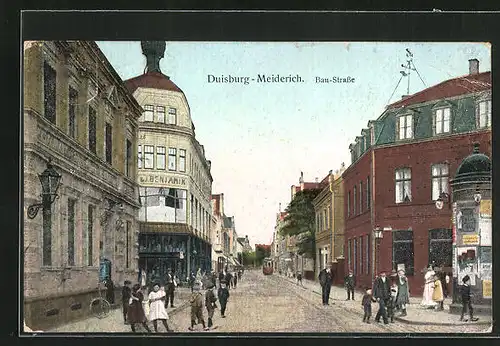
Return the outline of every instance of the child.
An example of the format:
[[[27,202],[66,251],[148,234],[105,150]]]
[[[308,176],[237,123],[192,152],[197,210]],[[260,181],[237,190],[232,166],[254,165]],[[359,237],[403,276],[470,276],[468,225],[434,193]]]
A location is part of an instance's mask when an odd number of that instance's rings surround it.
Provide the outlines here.
[[[161,321],[168,332],[172,332],[168,325],[167,321],[169,318],[165,308],[164,303],[166,296],[165,290],[160,290],[160,285],[156,282],[153,287],[153,291],[149,294],[148,298],[150,307],[149,319],[153,322],[153,326],[156,333],[158,332],[158,320]]]
[[[470,282],[470,278],[467,274],[462,280],[463,284],[460,291],[461,291],[462,305],[462,311],[460,319],[460,321],[464,321],[464,315],[468,308],[468,310],[471,322],[472,321],[476,321],[479,319],[473,317],[473,308],[471,302]],[[465,319],[465,322],[467,322],[467,319]]]
[[[388,304],[387,305],[387,310],[389,319],[390,317],[390,322],[394,324],[394,318],[396,305],[396,301],[398,293],[398,287],[396,282],[393,282],[390,288],[390,299]]]
[[[297,285],[299,285],[299,282],[301,286],[303,286],[302,279],[302,273],[298,272],[297,272],[296,276],[297,280]]]
[[[141,291],[141,287],[138,283],[132,287],[130,300],[129,301],[129,305],[127,313],[127,318],[133,332],[136,332],[135,324],[141,324],[147,332],[151,333],[151,331],[147,324],[147,319],[144,311],[142,302],[145,297]]]
[[[432,298],[437,304],[436,307],[436,311],[444,310],[444,298],[441,280],[440,279],[437,274],[434,277],[434,288]]]
[[[196,325],[196,320],[202,324],[204,330],[209,330],[206,326],[204,321],[202,308],[203,306],[203,299],[201,291],[200,293],[201,286],[199,282],[195,282],[193,288],[193,292],[190,299],[191,313],[191,327],[187,328],[191,331],[194,330],[194,326]]]
[[[129,280],[125,280],[124,285],[122,289],[122,302],[123,314],[124,324],[128,324],[127,317],[127,312],[129,304],[129,301],[131,297],[131,286],[130,288],[131,283]]]
[[[212,321],[214,313],[215,308],[217,308],[216,302],[217,300],[213,291],[213,289],[215,286],[215,284],[211,283],[207,288],[205,295],[205,304],[208,314],[208,328],[211,328],[213,325],[213,321]]]
[[[230,296],[229,291],[227,287],[227,281],[223,280],[222,279],[220,288],[218,290],[218,297],[221,307],[221,317],[223,318],[227,317],[225,315],[226,306],[229,296]]]
[[[376,302],[376,300],[372,295],[372,291],[370,288],[366,288],[365,293],[362,299],[362,305],[364,308],[364,313],[363,322],[370,323],[369,319],[370,319],[372,313],[371,308],[371,304],[372,302]]]

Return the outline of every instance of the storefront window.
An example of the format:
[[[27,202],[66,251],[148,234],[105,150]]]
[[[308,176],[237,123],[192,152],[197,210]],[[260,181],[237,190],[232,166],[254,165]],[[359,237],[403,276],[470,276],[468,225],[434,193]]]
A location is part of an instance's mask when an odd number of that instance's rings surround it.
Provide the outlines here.
[[[158,222],[181,223],[186,223],[186,214],[187,210],[186,203],[187,194],[186,190],[171,188],[146,188],[142,187],[139,189],[142,206],[139,213],[139,220],[147,222]]]

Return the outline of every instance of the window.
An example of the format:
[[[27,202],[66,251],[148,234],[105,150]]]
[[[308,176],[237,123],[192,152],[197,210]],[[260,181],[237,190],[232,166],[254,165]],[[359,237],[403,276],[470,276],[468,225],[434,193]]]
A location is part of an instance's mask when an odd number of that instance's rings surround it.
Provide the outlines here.
[[[347,217],[350,217],[350,209],[351,211],[350,205],[350,201],[351,193],[352,192],[348,191],[347,200]]]
[[[130,268],[130,231],[131,225],[130,221],[126,221],[125,226],[126,236],[125,234],[126,240],[125,238],[126,244],[126,249],[125,247],[126,255],[125,253],[126,257],[125,265],[126,263],[126,268]]]
[[[413,138],[413,119],[412,115],[403,115],[398,118],[398,139],[400,140],[405,139],[409,139]]]
[[[88,142],[89,150],[95,154],[97,153],[96,150],[96,112],[94,108],[93,107],[89,107],[88,132]]]
[[[68,129],[69,136],[73,138],[76,138],[76,128],[77,124],[76,119],[76,109],[78,101],[78,94],[76,90],[70,87],[69,88],[69,95],[68,116],[69,120]]]
[[[431,180],[432,186],[432,200],[435,201],[438,199],[443,192],[448,193],[448,188],[449,168],[447,164],[436,164],[431,166],[431,172],[432,176]]]
[[[157,121],[160,123],[165,123],[165,107],[163,106],[157,106],[156,110],[157,114]]]
[[[353,191],[353,216],[357,215],[356,214],[356,200],[357,192],[357,188],[358,187],[354,186]]]
[[[89,204],[88,209],[88,217],[87,222],[88,220],[87,237],[87,265],[92,267],[93,263],[93,234],[94,212],[94,206]]]
[[[411,201],[411,168],[402,168],[400,169],[396,169],[395,176],[395,182],[396,184],[395,188],[396,196],[396,203],[408,202]]]
[[[327,216],[328,224],[327,228],[330,230],[332,229],[332,216],[331,207],[329,206],[328,205],[327,214],[328,212]]]
[[[359,212],[362,213],[363,211],[363,200],[362,196],[363,188],[363,183],[361,180],[359,187]]]
[[[348,242],[348,246],[347,250],[348,254],[348,269],[350,270],[352,267],[351,249],[352,245],[352,239],[349,239]]]
[[[320,217],[319,213],[316,213],[316,232],[319,232],[320,230]]]
[[[105,159],[107,163],[112,164],[112,128],[111,124],[107,123],[106,122],[105,129]]]
[[[154,167],[154,157],[153,159],[154,151],[154,146],[146,145],[144,145],[144,168],[151,169]]]
[[[434,229],[429,231],[429,263],[439,266],[452,267],[452,256],[453,252],[452,243],[452,229]]]
[[[369,234],[365,236],[365,241],[366,257],[365,274],[369,274],[370,272],[370,263],[371,253],[370,251],[371,247],[370,243],[371,239]]]
[[[357,238],[354,238],[353,247],[353,274],[356,275],[357,275],[357,249],[358,243]]]
[[[367,210],[370,210],[371,204],[371,189],[370,178],[368,175],[366,183],[366,196],[367,202],[366,200],[367,206]]]
[[[362,274],[363,272],[363,236],[359,237],[359,273]]]
[[[52,252],[51,250],[52,246],[52,217],[51,206],[43,208],[43,238],[42,242],[43,246],[42,253],[43,251],[42,258],[42,262],[43,266],[51,266],[52,264],[51,258]]]
[[[176,109],[174,108],[169,108],[168,113],[168,124],[176,125]]]
[[[434,134],[449,133],[450,131],[450,115],[451,109],[449,108],[441,108],[443,109],[438,109],[435,111],[434,118]]]
[[[186,172],[186,150],[183,149],[179,149],[179,171],[182,172]]]
[[[168,169],[172,171],[175,171],[176,169],[176,149],[174,148],[169,148],[168,151]]]
[[[126,141],[126,164],[125,162],[126,176],[129,177],[130,177],[132,172],[131,166],[132,162],[132,143],[128,138]]]
[[[149,122],[153,122],[154,116],[154,106],[150,105],[145,105],[144,108],[144,121]]]
[[[138,145],[138,168],[142,168],[142,159],[143,161],[142,152],[142,145]]]
[[[156,157],[157,162],[156,163],[156,168],[164,170],[165,168],[165,159],[166,151],[165,147],[158,146],[156,149],[157,156]]]
[[[476,120],[477,128],[481,128],[490,127],[491,125],[491,100],[486,100],[488,101],[482,101],[477,104],[476,109]]]
[[[393,268],[398,268],[398,265],[404,265],[404,269],[407,275],[413,275],[414,268],[414,259],[413,236],[413,232],[410,230],[402,230],[398,231],[394,231],[392,234],[393,238]]]
[[[44,64],[44,114],[45,118],[54,124],[56,123],[56,72],[46,61]]]
[[[70,267],[75,265],[75,257],[74,253],[75,247],[75,210],[76,200],[69,198],[68,201],[68,243],[67,242],[68,248],[68,259],[67,263]]]

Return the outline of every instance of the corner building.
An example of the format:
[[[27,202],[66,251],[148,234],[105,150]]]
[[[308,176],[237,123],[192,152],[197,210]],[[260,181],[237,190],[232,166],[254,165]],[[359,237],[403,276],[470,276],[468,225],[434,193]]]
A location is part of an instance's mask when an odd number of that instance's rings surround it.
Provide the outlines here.
[[[469,74],[448,80],[420,91],[388,106],[378,119],[370,122],[351,146],[352,163],[343,174],[344,187],[346,271],[353,270],[358,287],[370,286],[376,274],[382,270],[388,272],[402,268],[406,271],[412,296],[422,296],[425,270],[429,264],[441,268],[452,277],[453,242],[451,192],[450,182],[461,163],[470,153],[474,143],[478,143],[479,150],[491,158],[491,72],[479,72],[479,62],[473,58],[469,62]],[[375,238],[375,229],[382,230],[382,238]],[[444,201],[440,210],[437,206],[437,200]],[[451,293],[451,283],[447,290]]]
[[[136,173],[137,122],[143,110],[125,88],[121,79],[94,41],[43,41],[25,45],[24,54],[23,140],[24,266],[24,316],[26,323],[34,329],[44,329],[88,316],[91,299],[98,296],[97,289],[100,279],[111,279],[117,286],[126,280],[136,281],[137,275],[137,216],[139,207]],[[49,159],[55,171],[62,176],[56,198],[50,207],[46,206],[30,219],[27,214],[28,208],[41,202],[42,185],[38,176],[46,169]],[[120,299],[117,287],[116,302]]]
[[[146,271],[148,282],[158,280],[163,281],[169,268],[184,282],[190,272],[196,272],[199,268],[203,271],[211,270],[211,258],[210,229],[212,222],[211,202],[212,178],[210,171],[210,162],[205,157],[204,147],[195,139],[195,128],[191,118],[189,105],[183,92],[171,79],[160,71],[159,62],[165,52],[165,42],[141,42],[142,50],[147,59],[146,73],[125,81],[126,86],[145,111],[139,119],[138,160],[138,179],[141,207],[139,213],[139,271]]]

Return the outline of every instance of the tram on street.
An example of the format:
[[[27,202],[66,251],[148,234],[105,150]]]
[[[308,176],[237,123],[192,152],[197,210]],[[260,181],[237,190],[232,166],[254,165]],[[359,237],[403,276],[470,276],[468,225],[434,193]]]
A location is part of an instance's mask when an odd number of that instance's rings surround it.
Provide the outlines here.
[[[272,275],[273,273],[273,264],[271,259],[270,258],[266,258],[264,259],[263,268],[263,274],[266,275]]]

